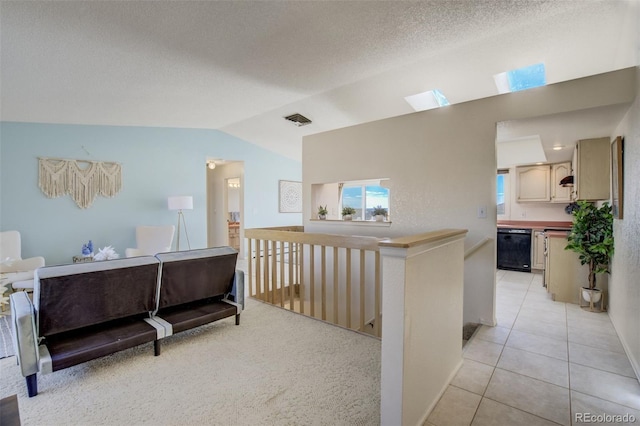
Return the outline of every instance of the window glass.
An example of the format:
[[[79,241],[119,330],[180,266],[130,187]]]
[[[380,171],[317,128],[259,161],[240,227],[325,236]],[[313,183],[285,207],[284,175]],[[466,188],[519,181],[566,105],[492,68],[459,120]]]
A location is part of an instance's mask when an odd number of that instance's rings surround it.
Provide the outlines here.
[[[389,212],[389,192],[388,188],[385,188],[378,185],[367,185],[365,188],[365,205],[366,209],[365,220],[371,220],[373,217],[373,209],[378,206],[380,206],[387,209],[387,215]]]
[[[357,211],[353,216],[353,220],[373,220],[373,211],[375,207],[380,206],[387,209],[387,220],[390,216],[389,201],[389,189],[376,184],[369,184],[365,183],[357,184],[353,184],[345,183],[342,192],[342,196],[340,210],[345,207],[352,207]]]
[[[354,219],[362,218],[363,206],[363,186],[349,186],[345,185],[343,188],[342,197],[342,208],[347,207],[353,207],[357,212],[353,215]]]
[[[509,204],[509,177],[508,170],[499,170],[497,175],[496,184],[497,216],[504,218],[508,216]]]

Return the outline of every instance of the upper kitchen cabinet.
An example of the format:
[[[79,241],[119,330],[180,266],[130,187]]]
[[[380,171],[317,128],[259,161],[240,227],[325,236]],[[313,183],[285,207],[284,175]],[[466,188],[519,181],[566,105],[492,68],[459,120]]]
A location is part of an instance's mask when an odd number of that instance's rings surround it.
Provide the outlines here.
[[[549,165],[540,165],[538,166],[530,166],[516,167],[517,197],[517,202],[549,202],[551,198],[550,189],[550,181],[551,169]]]
[[[559,185],[562,179],[572,174],[572,167],[571,162],[555,163],[551,167],[551,202],[556,203],[570,203],[572,200],[572,186],[565,186]]]
[[[610,142],[608,137],[600,138],[579,140],[574,150],[573,164],[574,176],[574,200],[604,200],[610,198],[609,179],[610,157]]]

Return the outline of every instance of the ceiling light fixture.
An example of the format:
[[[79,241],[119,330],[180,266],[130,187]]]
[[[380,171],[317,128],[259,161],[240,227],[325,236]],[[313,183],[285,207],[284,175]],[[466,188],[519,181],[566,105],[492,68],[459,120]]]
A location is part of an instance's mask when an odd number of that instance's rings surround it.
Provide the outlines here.
[[[558,151],[563,149],[564,147],[564,145],[555,145],[554,147],[553,145],[553,150]]]
[[[448,100],[439,89],[432,90],[408,96],[404,98],[411,106],[415,111],[422,111],[436,108],[444,106],[450,105]]]
[[[211,170],[215,169],[216,165],[214,161],[208,161],[207,163],[207,167]]]

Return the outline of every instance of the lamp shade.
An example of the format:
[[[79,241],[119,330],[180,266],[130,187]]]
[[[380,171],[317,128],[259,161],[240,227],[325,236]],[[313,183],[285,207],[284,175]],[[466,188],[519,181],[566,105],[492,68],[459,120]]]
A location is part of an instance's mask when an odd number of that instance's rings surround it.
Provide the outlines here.
[[[189,210],[193,209],[193,196],[173,196],[168,198],[168,210]]]

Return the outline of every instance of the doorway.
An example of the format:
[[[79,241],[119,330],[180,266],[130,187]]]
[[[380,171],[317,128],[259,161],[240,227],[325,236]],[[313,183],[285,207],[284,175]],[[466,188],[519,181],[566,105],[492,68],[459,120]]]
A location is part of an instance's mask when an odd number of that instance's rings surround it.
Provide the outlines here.
[[[207,241],[209,247],[230,246],[239,251],[238,258],[244,258],[244,244],[243,240],[244,230],[244,193],[243,189],[244,173],[244,163],[240,161],[233,161],[216,159],[208,160],[207,164],[215,161],[215,167],[207,166]]]

